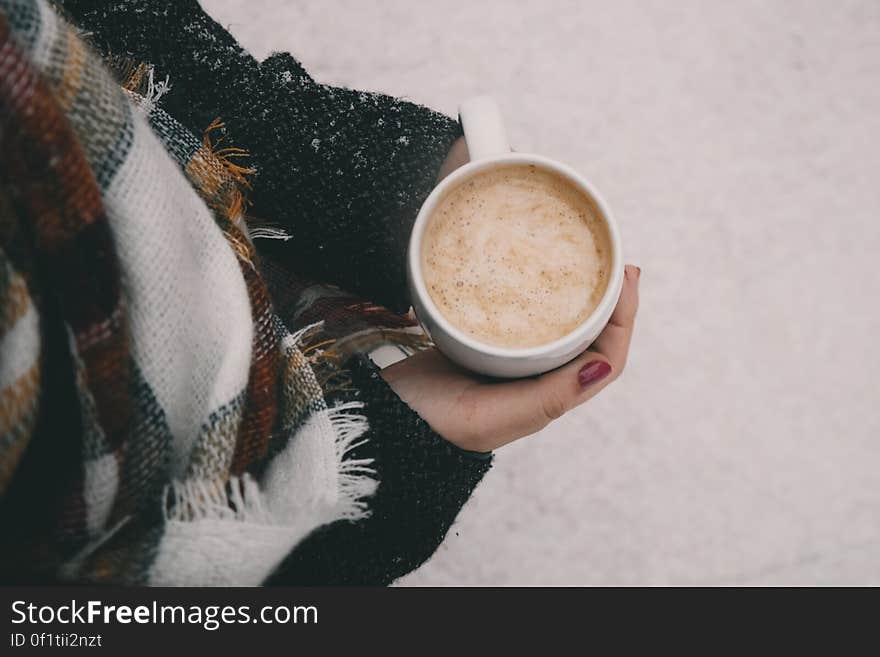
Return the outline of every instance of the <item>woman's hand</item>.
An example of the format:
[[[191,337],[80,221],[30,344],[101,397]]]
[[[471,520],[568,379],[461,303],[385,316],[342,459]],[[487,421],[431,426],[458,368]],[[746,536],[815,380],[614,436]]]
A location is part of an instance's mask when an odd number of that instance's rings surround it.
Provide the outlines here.
[[[475,375],[455,365],[435,349],[424,351],[386,368],[380,373],[396,393],[443,437],[461,448],[474,451],[490,451],[522,437],[535,433],[566,412],[592,398],[619,376],[625,367],[638,304],[639,267],[626,265],[622,294],[609,323],[591,347],[572,362],[556,370],[534,378],[499,382]]]

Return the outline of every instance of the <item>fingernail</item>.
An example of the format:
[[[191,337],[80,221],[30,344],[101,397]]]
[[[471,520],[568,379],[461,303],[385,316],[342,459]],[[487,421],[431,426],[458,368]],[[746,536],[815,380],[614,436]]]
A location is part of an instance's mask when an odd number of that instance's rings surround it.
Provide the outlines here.
[[[581,387],[585,389],[606,377],[612,371],[610,366],[606,361],[597,360],[586,364],[578,371],[578,380]]]
[[[641,274],[641,268],[638,266],[635,267],[636,270],[637,278],[639,278]]]

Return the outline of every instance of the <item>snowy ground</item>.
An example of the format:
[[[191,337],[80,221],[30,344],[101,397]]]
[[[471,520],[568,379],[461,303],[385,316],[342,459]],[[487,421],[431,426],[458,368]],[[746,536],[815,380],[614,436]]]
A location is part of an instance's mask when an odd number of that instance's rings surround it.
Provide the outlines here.
[[[204,6],[260,58],[275,50],[290,50],[322,81],[403,95],[454,115],[458,101],[485,90],[496,94],[509,116],[509,130],[517,149],[543,152],[575,165],[602,189],[621,222],[629,261],[642,265],[642,306],[630,365],[624,377],[600,398],[532,438],[503,450],[436,556],[402,584],[657,584],[880,583],[880,301],[880,2],[748,1],[744,2],[552,0],[528,2],[461,0],[362,2],[355,1],[203,0]]]

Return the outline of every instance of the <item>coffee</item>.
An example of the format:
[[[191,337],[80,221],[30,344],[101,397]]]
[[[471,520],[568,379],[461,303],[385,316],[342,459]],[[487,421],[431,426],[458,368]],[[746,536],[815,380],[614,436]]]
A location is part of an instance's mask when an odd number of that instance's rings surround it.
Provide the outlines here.
[[[504,348],[526,348],[547,344],[571,332],[591,315],[606,291],[612,256],[608,229],[594,201],[560,175],[531,164],[510,164],[476,174],[449,191],[438,203],[428,222],[420,248],[424,281],[433,302],[451,324],[480,342]]]

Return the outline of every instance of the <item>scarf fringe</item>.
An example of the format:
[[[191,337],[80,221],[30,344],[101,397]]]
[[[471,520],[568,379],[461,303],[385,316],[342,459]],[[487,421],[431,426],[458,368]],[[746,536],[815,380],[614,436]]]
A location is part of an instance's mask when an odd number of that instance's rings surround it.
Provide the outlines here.
[[[239,522],[273,525],[284,525],[285,518],[276,516],[269,507],[270,503],[266,498],[257,481],[247,473],[239,477],[232,477],[224,483],[201,480],[174,481],[166,487],[165,520],[192,522],[207,520],[229,520]],[[368,517],[369,511],[366,499],[375,492],[378,482],[373,478],[376,474],[372,458],[350,458],[351,452],[368,442],[362,438],[368,428],[368,420],[363,414],[352,412],[363,408],[363,402],[349,402],[316,412],[315,416],[324,416],[335,432],[335,451],[338,480],[338,495],[333,518],[354,521]]]
[[[157,106],[160,99],[171,90],[170,77],[166,75],[164,80],[155,81],[155,69],[153,65],[141,63],[133,67],[121,83],[122,89],[132,101],[145,115],[149,115]]]
[[[370,516],[366,500],[375,492],[378,482],[373,477],[377,473],[371,466],[373,459],[356,459],[350,457],[350,453],[366,443],[368,439],[360,439],[369,427],[367,417],[355,411],[365,408],[363,402],[353,401],[339,404],[318,413],[325,415],[336,435],[335,448],[338,477],[338,512],[340,518],[355,521]],[[282,343],[285,348],[295,345],[309,362],[319,384],[326,391],[326,381],[322,381],[319,372],[328,365],[328,359],[339,374],[341,366],[322,346],[333,346],[335,340],[323,340],[324,320],[307,325],[287,336]]]
[[[231,477],[226,481],[185,480],[173,482],[166,487],[164,510],[166,521],[230,520],[240,522],[274,525],[283,525],[288,518],[272,510],[272,501],[267,499],[258,482],[247,473],[239,477]],[[332,513],[333,519],[360,520],[370,515],[366,499],[374,493],[378,484],[375,469],[371,467],[373,458],[351,458],[352,452],[366,443],[367,439],[362,438],[369,426],[367,417],[358,411],[364,408],[363,402],[353,401],[340,404],[314,412],[312,418],[318,422],[325,421],[333,430],[337,478],[337,497]],[[316,338],[323,328],[323,322],[317,322],[286,336],[283,341],[284,348],[308,349],[305,345]],[[312,361],[320,358],[320,349],[316,353],[306,359]],[[294,505],[290,510],[300,510]]]
[[[249,234],[252,239],[270,239],[287,241],[293,239],[293,236],[284,229],[270,224],[259,224],[249,223],[248,228]]]
[[[371,466],[373,459],[369,458],[356,459],[350,457],[351,452],[367,443],[368,439],[362,439],[368,428],[367,418],[361,414],[350,412],[364,407],[363,402],[348,402],[323,411],[334,429],[337,437],[335,445],[336,450],[339,498],[338,505],[340,518],[353,521],[368,517],[370,513],[365,499],[371,496],[375,491],[378,483],[374,476],[377,472]]]
[[[266,524],[270,524],[271,518],[266,508],[257,483],[250,475],[246,474],[240,477],[231,477],[226,483],[201,480],[173,481],[166,489],[165,521],[230,520]]]

